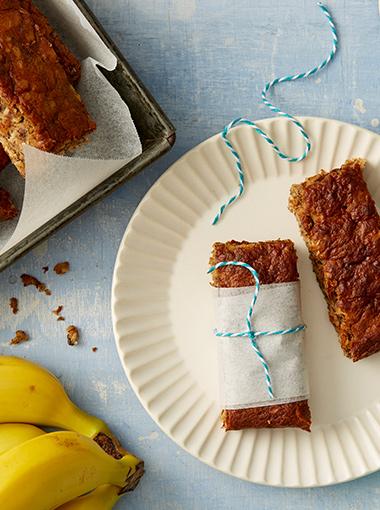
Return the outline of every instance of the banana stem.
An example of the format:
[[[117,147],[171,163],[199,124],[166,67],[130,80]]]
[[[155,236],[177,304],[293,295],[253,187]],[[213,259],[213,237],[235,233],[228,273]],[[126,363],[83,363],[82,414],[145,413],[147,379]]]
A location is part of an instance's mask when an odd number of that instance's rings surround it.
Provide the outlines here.
[[[144,473],[144,463],[139,459],[123,449],[120,443],[105,423],[99,419],[86,413],[75,405],[75,409],[70,414],[70,427],[73,430],[93,439],[105,452],[114,458],[123,462],[128,462],[131,468],[130,472],[121,491],[124,493],[135,489]]]
[[[57,423],[56,426],[65,429],[70,429],[88,437],[95,438],[100,432],[110,437],[114,437],[106,424],[101,420],[96,417],[89,414],[73,404],[71,401],[68,401],[70,408],[69,410],[61,408],[62,424]],[[69,422],[67,421],[69,416]]]
[[[99,433],[94,439],[103,450],[110,455],[121,462],[126,464],[130,469],[125,484],[120,491],[121,494],[132,491],[136,488],[140,480],[144,474],[144,462],[139,459],[122,448],[117,439],[113,436],[108,436],[103,433]]]
[[[120,495],[124,494],[124,493],[132,491],[136,488],[145,472],[144,467],[144,463],[143,461],[139,461],[134,471],[131,471],[131,473],[127,478],[125,485],[120,491]]]

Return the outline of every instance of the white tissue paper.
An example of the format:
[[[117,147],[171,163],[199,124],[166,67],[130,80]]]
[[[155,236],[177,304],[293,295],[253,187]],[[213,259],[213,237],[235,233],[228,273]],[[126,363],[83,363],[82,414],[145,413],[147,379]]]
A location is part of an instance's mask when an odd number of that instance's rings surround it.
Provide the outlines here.
[[[273,390],[275,398],[271,400],[268,394],[264,370],[252,346],[248,337],[234,338],[217,337],[219,361],[221,403],[222,409],[238,409],[273,405],[304,400],[308,398],[308,385],[304,361],[304,330],[291,334],[256,337],[256,341],[269,366]],[[302,324],[299,282],[262,285],[253,311],[252,326],[253,331],[271,331],[292,328]],[[218,331],[235,333],[247,331],[246,317],[253,295],[254,287],[243,287],[239,288],[216,288],[216,310],[217,322],[216,327]]]
[[[68,46],[82,61],[82,77],[78,88],[82,98],[90,114],[97,124],[97,129],[89,138],[89,142],[76,150],[71,157],[53,155],[25,145],[26,176],[25,181],[13,167],[9,167],[0,173],[0,185],[9,191],[18,207],[22,207],[20,216],[16,220],[0,223],[0,255],[5,252],[87,193],[123,166],[140,154],[142,150],[141,144],[127,105],[98,69],[97,64],[111,72],[117,66],[117,59],[105,45],[72,0],[35,0],[36,4],[43,12]]]

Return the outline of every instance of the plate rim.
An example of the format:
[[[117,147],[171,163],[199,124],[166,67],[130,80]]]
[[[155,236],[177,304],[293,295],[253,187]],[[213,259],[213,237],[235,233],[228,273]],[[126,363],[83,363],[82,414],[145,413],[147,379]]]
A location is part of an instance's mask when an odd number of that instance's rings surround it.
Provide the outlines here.
[[[207,460],[198,456],[183,444],[176,439],[173,434],[166,430],[156,418],[150,412],[146,404],[140,395],[137,387],[130,376],[128,369],[123,360],[123,353],[120,346],[120,337],[116,324],[117,320],[115,308],[118,299],[115,291],[118,281],[117,273],[121,265],[121,257],[126,247],[127,240],[131,233],[134,221],[140,214],[143,204],[150,199],[154,189],[166,175],[169,172],[173,171],[173,167],[179,163],[191,153],[196,151],[215,140],[220,136],[220,132],[212,135],[188,150],[177,159],[172,162],[148,190],[138,204],[127,225],[119,245],[115,262],[112,278],[111,301],[111,306],[112,326],[116,347],[122,368],[135,395],[145,411],[164,434],[178,446],[189,454],[194,458],[217,471],[230,476],[247,482],[265,487],[271,487],[281,489],[312,489],[338,485],[362,478],[380,471],[380,462],[378,468],[370,469],[359,475],[355,475],[342,479],[321,483],[297,485],[288,485],[285,483],[272,483],[264,481],[254,481],[246,476],[234,474],[228,470],[218,466]],[[373,136],[380,137],[380,135],[374,131],[351,123],[329,118],[316,116],[297,116],[296,118],[301,121],[313,121],[333,123],[337,125],[349,126],[354,128],[358,131],[364,132]],[[270,128],[270,125],[280,120],[285,121],[278,117],[270,117],[257,120],[257,124],[266,123]],[[237,129],[241,129],[246,128],[246,126],[238,126]]]

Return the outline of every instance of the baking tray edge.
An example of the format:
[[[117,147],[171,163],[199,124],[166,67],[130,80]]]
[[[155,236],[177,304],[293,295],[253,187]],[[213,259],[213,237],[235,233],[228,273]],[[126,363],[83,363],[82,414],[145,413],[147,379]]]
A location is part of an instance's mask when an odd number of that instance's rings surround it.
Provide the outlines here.
[[[108,194],[123,183],[131,178],[147,166],[171,149],[175,142],[175,128],[161,108],[127,62],[122,54],[115,44],[109,37],[94,14],[83,0],[73,0],[104,42],[116,56],[118,61],[117,68],[127,75],[129,80],[140,95],[140,97],[162,128],[161,136],[152,140],[150,144],[145,147],[142,154],[124,166],[89,192],[10,249],[0,256],[0,272],[51,234],[86,210],[90,206]]]

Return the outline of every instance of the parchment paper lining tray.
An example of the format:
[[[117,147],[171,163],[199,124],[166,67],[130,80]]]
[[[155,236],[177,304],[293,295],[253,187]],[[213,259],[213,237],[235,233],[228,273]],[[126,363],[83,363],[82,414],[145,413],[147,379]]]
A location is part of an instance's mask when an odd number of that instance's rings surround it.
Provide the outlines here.
[[[16,197],[17,204],[22,210],[20,216],[14,223],[0,224],[0,271],[60,226],[170,149],[175,139],[174,127],[139,80],[111,40],[107,36],[83,0],[34,0],[36,4],[48,17],[50,22],[57,30],[66,43],[82,61],[82,78],[79,88],[89,110],[98,122],[98,129],[88,145],[74,154],[73,158],[64,158],[47,154],[25,146],[26,161],[32,169],[27,177],[23,194],[24,181],[11,166],[0,174],[0,183]],[[98,89],[93,90],[94,82],[103,94],[105,108],[90,99],[98,93]],[[40,208],[36,200],[36,189],[40,189],[41,202],[45,200],[44,208]],[[107,132],[117,131],[116,136],[107,138]],[[118,133],[127,142],[123,145],[117,137]],[[115,108],[107,120],[107,109]],[[55,200],[54,195],[56,188],[59,192],[59,199]],[[69,185],[60,184],[59,175]],[[75,179],[75,186],[70,190],[70,182]],[[103,154],[102,146],[107,148]]]

